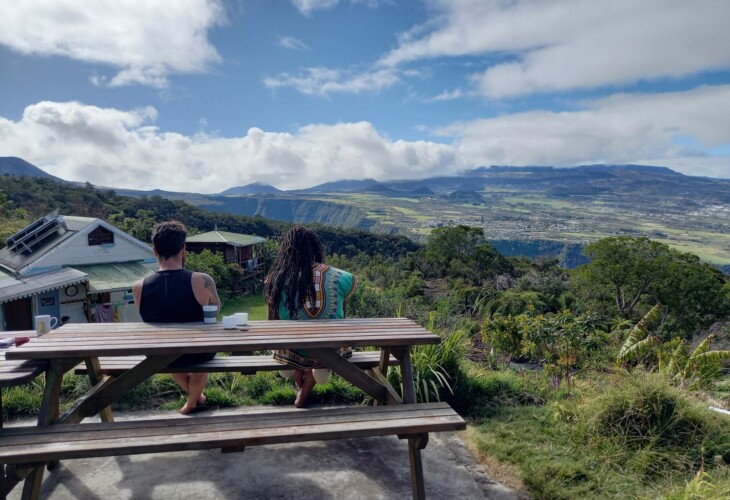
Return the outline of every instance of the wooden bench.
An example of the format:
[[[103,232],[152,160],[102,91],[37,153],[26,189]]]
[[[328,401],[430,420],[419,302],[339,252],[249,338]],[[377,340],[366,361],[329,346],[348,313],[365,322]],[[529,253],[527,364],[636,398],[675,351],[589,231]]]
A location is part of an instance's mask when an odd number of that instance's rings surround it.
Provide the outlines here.
[[[24,384],[30,382],[46,370],[49,362],[42,360],[6,360],[4,354],[5,350],[0,350],[0,388],[15,386]],[[37,335],[35,331],[19,331],[15,332],[4,332],[0,334],[0,338],[8,338],[20,336],[24,336],[33,338]],[[2,418],[2,394],[0,390],[0,429],[3,425]]]
[[[236,372],[244,374],[254,374],[259,371],[273,371],[287,369],[286,365],[277,362],[272,355],[232,356],[223,356],[217,355],[213,360],[187,365],[179,365],[162,369],[160,373],[202,372],[213,373]],[[139,363],[144,360],[145,356],[130,356],[126,357],[100,357],[98,375],[119,376]],[[380,359],[381,351],[355,351],[349,361],[362,369],[371,369],[378,366]],[[76,375],[85,375],[89,372],[86,364],[80,364],[75,369]],[[398,364],[397,358],[391,356],[389,361],[391,365]]]
[[[417,440],[419,450],[427,445],[429,432],[465,430],[465,421],[446,403],[413,404],[310,409],[306,410],[290,409],[254,411],[231,415],[138,419],[118,422],[10,428],[0,431],[0,463],[13,467],[61,460],[191,450],[219,449],[223,452],[242,452],[246,446],[393,435]]]

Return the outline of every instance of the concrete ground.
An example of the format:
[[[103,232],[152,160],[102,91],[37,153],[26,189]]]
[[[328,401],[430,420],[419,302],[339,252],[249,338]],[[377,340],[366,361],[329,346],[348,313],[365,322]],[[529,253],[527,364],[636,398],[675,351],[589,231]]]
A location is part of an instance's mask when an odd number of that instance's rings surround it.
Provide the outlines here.
[[[223,454],[218,450],[166,453],[64,461],[55,469],[45,474],[40,498],[57,499],[234,499],[411,499],[410,474],[407,443],[394,436],[383,437],[251,447],[242,453]],[[422,452],[426,490],[429,499],[518,499],[518,493],[490,480],[455,433],[432,433],[428,446]],[[22,484],[18,484],[8,498],[20,498]],[[115,420],[134,418],[135,414],[117,414]]]

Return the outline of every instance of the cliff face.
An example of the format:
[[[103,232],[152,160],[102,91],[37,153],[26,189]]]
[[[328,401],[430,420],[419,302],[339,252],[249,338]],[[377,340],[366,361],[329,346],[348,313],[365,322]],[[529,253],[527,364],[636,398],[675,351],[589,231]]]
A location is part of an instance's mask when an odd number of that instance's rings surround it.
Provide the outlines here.
[[[374,226],[374,221],[368,220],[366,212],[352,205],[316,200],[278,198],[276,197],[211,197],[215,204],[207,205],[200,204],[200,208],[221,212],[227,212],[240,215],[255,216],[297,223],[317,223],[344,228],[368,228]]]

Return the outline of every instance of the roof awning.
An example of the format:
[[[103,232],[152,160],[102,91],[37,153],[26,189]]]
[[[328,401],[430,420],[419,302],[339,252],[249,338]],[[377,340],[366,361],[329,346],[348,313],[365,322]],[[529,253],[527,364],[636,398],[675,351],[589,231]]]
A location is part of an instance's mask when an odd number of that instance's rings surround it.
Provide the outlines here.
[[[248,246],[263,243],[266,239],[257,236],[221,231],[216,230],[191,236],[186,239],[186,243],[223,243],[235,246]]]
[[[18,299],[35,295],[86,281],[87,274],[81,271],[70,268],[63,268],[56,270],[35,275],[21,277],[20,280],[12,280],[16,283],[0,287],[0,303],[7,302]]]
[[[153,273],[152,271],[139,262],[130,262],[126,263],[115,263],[105,264],[83,265],[75,266],[76,269],[88,275],[89,292],[95,293],[130,290],[135,282]]]

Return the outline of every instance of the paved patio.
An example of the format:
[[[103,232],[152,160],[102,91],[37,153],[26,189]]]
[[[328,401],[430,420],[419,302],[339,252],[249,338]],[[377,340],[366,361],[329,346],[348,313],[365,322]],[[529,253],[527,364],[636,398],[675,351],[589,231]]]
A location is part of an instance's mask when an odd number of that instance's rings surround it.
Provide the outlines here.
[[[385,437],[251,447],[242,453],[223,454],[216,450],[127,456],[66,461],[45,475],[41,496],[50,499],[136,499],[140,498],[217,499],[399,499],[411,498],[407,443],[391,436]],[[428,497],[434,499],[517,499],[518,494],[490,480],[455,433],[439,433],[432,434],[429,444],[423,453],[425,483]],[[19,498],[23,485],[18,485],[8,498]],[[135,414],[115,414],[117,420],[135,418]]]

